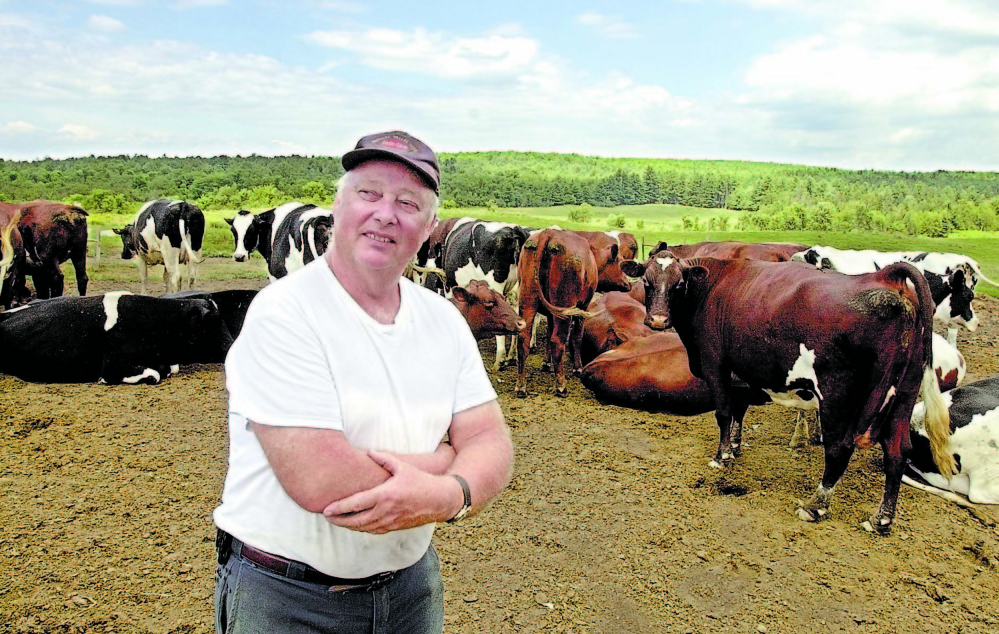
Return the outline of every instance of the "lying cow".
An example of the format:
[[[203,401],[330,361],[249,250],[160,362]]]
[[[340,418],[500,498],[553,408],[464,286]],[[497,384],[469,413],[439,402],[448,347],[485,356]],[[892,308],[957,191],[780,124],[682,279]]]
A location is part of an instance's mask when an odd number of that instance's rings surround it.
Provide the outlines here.
[[[923,403],[918,403],[913,410],[911,432],[912,449],[903,479],[908,484],[966,506],[969,502],[979,504],[999,504],[999,374],[947,392],[943,396],[950,413],[950,434],[948,451],[954,456],[957,466],[957,473],[950,477],[942,477],[933,459],[929,441],[927,436]]]
[[[689,355],[691,373],[709,383],[721,439],[711,466],[721,468],[740,451],[741,425],[733,421],[735,395],[731,387],[733,374],[753,388],[766,390],[772,399],[817,400],[825,454],[825,470],[815,494],[797,510],[799,518],[814,522],[826,517],[834,488],[844,472],[855,449],[879,442],[884,452],[886,478],[883,501],[864,527],[885,535],[891,529],[909,445],[909,420],[917,397],[921,394],[927,406],[926,427],[932,439],[934,457],[942,473],[952,474],[952,460],[946,452],[947,414],[932,366],[932,301],[926,279],[908,263],[897,263],[873,274],[854,276],[817,270],[805,264],[695,258],[648,269],[645,275],[666,276],[666,322],[675,328]],[[655,303],[656,297],[647,297],[646,308]]]
[[[125,383],[158,383],[183,364],[223,362],[233,339],[215,303],[205,299],[151,297],[122,292],[114,292],[103,295],[83,297],[66,297],[37,301],[0,314],[0,371],[28,381],[50,383],[78,382]]]
[[[228,331],[234,340],[241,331],[249,305],[256,296],[259,290],[228,289],[219,291],[183,291],[176,293],[160,295],[161,298],[186,299],[200,299],[207,300],[213,303],[219,311]]]
[[[278,279],[320,257],[327,249],[333,223],[332,210],[294,201],[255,215],[243,209],[233,218],[224,220],[229,224],[235,243],[233,259],[238,262],[246,261],[254,250],[258,251],[267,263],[269,276],[272,281]]]
[[[135,258],[139,271],[141,293],[145,295],[148,276],[148,266],[162,264],[165,268],[164,278],[167,293],[180,291],[181,281],[180,264],[187,263],[189,288],[193,288],[197,276],[198,266],[202,261],[201,252],[205,229],[205,219],[202,211],[195,205],[185,201],[156,200],[145,203],[138,211],[135,222],[113,231],[121,237],[123,245],[122,260]]]
[[[654,331],[645,324],[646,311],[645,306],[627,293],[618,290],[597,295],[590,303],[586,310],[593,315],[582,322],[583,333],[580,352],[581,361],[584,365],[589,363],[599,355],[617,347],[630,340],[650,336]]]
[[[936,308],[934,318],[936,322],[948,328],[948,340],[952,345],[956,345],[957,329],[963,327],[970,331],[976,331],[979,321],[972,307],[978,280],[982,279],[994,285],[998,285],[983,274],[977,262],[969,257],[953,253],[901,252],[883,252],[871,250],[844,250],[823,246],[814,246],[793,255],[793,261],[802,261],[821,269],[831,269],[848,274],[870,273],[895,262],[907,261],[921,271],[928,281]]]
[[[450,300],[459,310],[468,323],[474,337],[478,340],[507,335],[515,335],[525,328],[526,324],[502,295],[494,290],[484,281],[472,279],[467,288],[458,286],[453,288]]]
[[[72,262],[75,273],[78,293],[81,297],[86,295],[89,280],[86,268],[86,261],[88,245],[88,214],[81,206],[43,200],[36,200],[21,205],[18,225],[24,246],[26,258],[24,274],[32,277],[36,298],[45,299],[62,296],[64,289],[64,277],[60,265],[68,260]],[[22,295],[27,296],[27,289],[23,288]]]
[[[688,245],[674,245],[670,246],[663,242],[658,243],[651,251],[649,255],[669,251],[676,259],[684,259],[696,257],[711,257],[721,259],[749,259],[772,262],[785,262],[791,259],[793,254],[801,251],[808,247],[802,244],[774,242],[750,243],[735,241],[705,241]]]

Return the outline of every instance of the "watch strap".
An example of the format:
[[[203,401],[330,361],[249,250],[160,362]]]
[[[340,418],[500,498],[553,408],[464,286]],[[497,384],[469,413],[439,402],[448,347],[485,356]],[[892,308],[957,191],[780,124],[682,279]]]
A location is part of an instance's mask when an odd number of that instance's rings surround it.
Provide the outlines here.
[[[472,506],[470,489],[468,483],[462,476],[455,474],[450,474],[450,477],[452,477],[458,481],[462,489],[463,495],[463,505],[459,511],[450,519],[446,521],[449,523],[453,523],[463,518],[468,513]]]

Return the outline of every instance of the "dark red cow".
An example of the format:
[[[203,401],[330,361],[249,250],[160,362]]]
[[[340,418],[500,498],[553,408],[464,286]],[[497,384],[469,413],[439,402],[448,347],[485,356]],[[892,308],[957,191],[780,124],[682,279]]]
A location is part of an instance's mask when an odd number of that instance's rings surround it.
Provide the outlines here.
[[[583,320],[583,336],[580,353],[582,364],[587,364],[600,354],[617,347],[630,340],[650,336],[654,331],[645,324],[646,311],[644,305],[636,300],[628,293],[616,291],[597,295],[590,303],[587,309],[593,316]]]
[[[81,297],[86,295],[89,280],[86,268],[88,240],[88,213],[80,206],[44,200],[36,200],[20,205],[21,216],[18,224],[26,255],[25,276],[30,275],[33,281],[36,299],[46,299],[62,296],[64,291],[64,276],[60,266],[68,260],[72,262],[75,272],[78,292]]]
[[[825,454],[825,469],[816,493],[797,510],[799,518],[816,522],[827,515],[832,494],[856,447],[866,448],[876,442],[883,448],[886,477],[882,502],[865,527],[882,534],[891,531],[906,457],[910,449],[909,420],[918,395],[927,403],[926,423],[942,474],[953,473],[952,457],[947,453],[948,417],[932,365],[932,322],[934,306],[926,280],[911,264],[898,263],[872,274],[854,276],[818,271],[806,264],[696,258],[672,263],[666,268],[667,324],[674,326],[689,355],[691,373],[710,384],[720,431],[720,444],[711,465],[718,468],[738,453],[742,426],[733,420],[732,374],[753,388],[765,390],[776,403],[817,400]],[[661,270],[651,266],[646,274]]]
[[[581,370],[580,347],[582,336],[581,320],[592,315],[585,310],[595,293],[597,286],[597,266],[593,246],[583,237],[571,231],[546,229],[532,235],[524,245],[518,264],[518,276],[520,280],[520,315],[527,325],[519,334],[518,375],[516,386],[517,397],[527,396],[525,373],[531,335],[530,326],[538,313],[548,316],[551,325],[548,356],[556,374],[556,396],[566,396],[567,392],[563,361],[566,345],[569,344],[574,369]],[[617,290],[627,290],[629,286],[618,264],[604,271],[609,280],[616,268]]]
[[[660,242],[650,253],[656,253],[667,249],[678,259],[684,259],[696,257],[711,257],[721,259],[749,259],[773,262],[783,262],[790,261],[793,254],[808,248],[805,244],[768,242],[760,243],[749,243],[734,241],[706,241],[688,245],[675,245],[669,246],[664,242]]]
[[[7,309],[11,308],[18,299],[17,295],[22,286],[25,255],[20,233],[17,227],[20,216],[18,205],[9,203],[0,203],[0,306]]]
[[[602,402],[646,411],[684,416],[692,416],[714,411],[715,405],[709,384],[690,373],[687,352],[676,333],[653,333],[648,336],[632,339],[596,357],[583,368],[580,378],[582,383]],[[735,385],[732,416],[741,422],[749,406],[767,404],[771,400],[763,391],[751,389],[744,385]]]
[[[455,286],[452,290],[451,302],[457,307],[468,323],[475,338],[479,340],[505,335],[515,335],[525,328],[525,323],[500,293],[490,288],[487,282],[473,279],[466,287]]]

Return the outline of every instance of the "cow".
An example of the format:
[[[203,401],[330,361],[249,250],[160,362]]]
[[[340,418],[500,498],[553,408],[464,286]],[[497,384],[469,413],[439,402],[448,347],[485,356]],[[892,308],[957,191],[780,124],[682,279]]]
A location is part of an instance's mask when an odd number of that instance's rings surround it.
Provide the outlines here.
[[[224,219],[229,224],[235,243],[233,259],[238,262],[246,261],[254,249],[267,261],[269,278],[274,281],[320,257],[327,249],[333,224],[332,210],[314,205],[293,201],[255,215],[246,210],[241,210],[233,219]]]
[[[622,259],[636,259],[638,252],[638,244],[634,234],[618,231],[577,231],[575,232],[587,238],[591,243],[600,244],[594,240],[608,239],[614,244],[618,245],[618,250]]]
[[[936,322],[948,328],[948,343],[956,345],[957,329],[963,327],[970,331],[976,330],[979,322],[972,305],[978,280],[982,279],[991,284],[999,286],[983,274],[978,263],[969,257],[951,253],[934,253],[913,251],[903,252],[883,252],[871,250],[844,250],[823,246],[813,246],[794,254],[791,259],[808,263],[819,269],[830,269],[849,274],[869,273],[895,262],[908,261],[923,273],[929,283],[936,308],[934,318]]]
[[[503,295],[513,305],[517,305],[515,300],[518,289],[518,263],[522,248],[528,238],[528,230],[515,224],[483,221],[470,218],[463,218],[455,223],[445,240],[442,257],[443,261],[436,264],[445,271],[444,285],[445,295],[449,296],[454,287],[467,286],[472,279],[484,280],[490,287]],[[504,336],[496,338],[496,358],[493,368],[498,369],[513,355],[513,345],[508,353]]]
[[[24,247],[26,258],[24,274],[32,276],[36,299],[46,299],[61,296],[64,291],[64,277],[60,265],[69,259],[73,263],[78,292],[81,297],[86,295],[89,280],[86,267],[88,243],[88,214],[81,206],[43,200],[36,200],[21,205],[18,226]],[[28,296],[27,289],[22,287],[22,294]]]
[[[439,219],[432,230],[430,235],[421,247],[414,258],[414,266],[408,270],[406,276],[417,284],[433,290],[441,295],[445,295],[443,271],[443,255],[446,242],[455,227],[478,220],[471,217],[454,217],[456,218]]]
[[[917,403],[913,411],[910,431],[912,448],[903,478],[905,483],[965,506],[972,504],[999,504],[999,375],[995,375],[942,394],[950,415],[950,431],[948,452],[953,455],[957,466],[957,473],[951,477],[941,475],[934,461],[926,429],[925,411],[922,403]]]
[[[906,457],[910,449],[909,420],[918,395],[927,403],[926,427],[931,436],[934,458],[944,476],[953,472],[952,460],[946,453],[947,413],[932,366],[932,300],[926,279],[909,263],[897,263],[871,274],[852,276],[815,269],[806,264],[696,258],[671,263],[665,268],[666,326],[673,325],[688,353],[691,373],[710,384],[721,440],[710,466],[721,468],[741,450],[741,425],[733,419],[732,374],[753,388],[765,390],[773,401],[817,401],[825,455],[825,469],[815,494],[796,511],[801,520],[818,521],[827,516],[833,491],[856,448],[880,443],[884,453],[885,487],[881,504],[863,527],[882,535],[891,531]],[[646,309],[656,298],[647,298]]]
[[[803,250],[808,246],[794,243],[767,242],[761,243],[749,243],[734,241],[707,241],[686,245],[669,245],[661,241],[651,250],[650,255],[668,250],[676,259],[684,259],[696,257],[711,257],[721,259],[738,259],[742,258],[773,262],[785,262],[790,260],[794,254]]]
[[[594,315],[582,321],[583,335],[580,352],[581,362],[585,365],[601,354],[631,340],[651,335],[654,331],[644,323],[646,314],[645,306],[633,298],[630,294],[619,291],[611,291],[594,297],[586,310]]]
[[[22,286],[22,279],[25,262],[25,254],[18,225],[20,214],[19,205],[7,203],[0,203],[0,306],[8,310],[19,301],[18,293]]]
[[[121,259],[131,259],[135,257],[139,271],[141,294],[145,295],[148,275],[147,266],[162,264],[165,268],[164,277],[167,293],[180,291],[181,279],[180,264],[187,263],[189,287],[193,287],[197,276],[198,266],[202,261],[201,252],[205,229],[204,213],[197,206],[185,201],[161,199],[147,202],[140,208],[133,223],[121,229],[113,229],[121,237],[123,246]]]
[[[524,245],[519,264],[520,291],[519,312],[527,325],[519,334],[518,345],[516,396],[526,397],[526,362],[530,347],[531,329],[536,314],[540,313],[548,317],[551,328],[548,344],[548,357],[556,375],[555,395],[564,397],[568,395],[563,362],[563,356],[568,345],[574,370],[578,372],[582,367],[580,352],[582,333],[582,320],[593,315],[585,310],[596,292],[598,281],[595,249],[585,238],[571,231],[545,229],[532,235]],[[627,290],[629,285],[618,264],[616,268],[617,290]],[[614,270],[608,269],[605,274],[610,275]]]
[[[472,280],[467,288],[459,286],[453,288],[450,300],[458,309],[466,320],[474,336],[478,340],[507,335],[516,335],[525,327],[525,323],[501,294],[489,287],[487,282],[480,280]]]
[[[97,382],[109,384],[159,383],[183,364],[223,362],[233,338],[215,303],[208,299],[151,297],[119,291],[100,295],[81,297],[63,297],[36,301],[0,314],[0,371],[27,381],[48,383]]]

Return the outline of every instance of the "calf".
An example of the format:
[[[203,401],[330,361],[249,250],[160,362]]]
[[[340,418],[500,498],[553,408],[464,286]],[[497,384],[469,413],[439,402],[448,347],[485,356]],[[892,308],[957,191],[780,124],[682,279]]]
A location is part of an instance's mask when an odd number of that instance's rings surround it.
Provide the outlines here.
[[[458,309],[466,320],[475,338],[479,340],[498,336],[518,334],[526,325],[502,295],[494,290],[484,281],[472,280],[466,288],[458,286],[453,288],[450,300]]]
[[[667,325],[673,324],[688,353],[691,373],[710,384],[720,431],[720,444],[711,465],[720,468],[740,451],[741,425],[733,424],[732,374],[756,389],[765,389],[772,398],[817,399],[825,454],[825,470],[815,494],[797,510],[799,518],[816,522],[827,515],[832,494],[856,447],[880,443],[884,453],[885,489],[881,504],[864,528],[886,535],[893,522],[905,460],[910,449],[909,420],[919,393],[927,405],[926,427],[932,439],[935,460],[945,475],[952,473],[952,460],[946,453],[947,414],[932,367],[932,301],[926,279],[908,263],[898,263],[872,274],[853,276],[816,270],[804,264],[696,258],[670,264],[666,269]]]
[[[582,319],[593,315],[585,310],[594,296],[597,286],[597,266],[593,246],[584,238],[574,232],[554,229],[546,229],[535,234],[525,243],[519,264],[520,290],[520,315],[529,327],[539,312],[547,316],[551,325],[548,347],[548,357],[556,375],[556,396],[567,396],[567,390],[563,362],[563,357],[568,343],[574,369],[578,372],[582,367],[580,352],[582,333]],[[518,397],[526,397],[526,362],[530,346],[531,328],[527,327],[519,333],[518,376],[515,390]],[[617,290],[627,290],[628,286],[618,265],[616,276],[621,280]]]
[[[155,200],[147,203],[138,211],[135,222],[123,228],[113,230],[121,237],[123,245],[122,259],[130,259],[136,256],[136,262],[139,270],[141,293],[145,295],[148,275],[147,266],[163,264],[165,268],[164,279],[168,293],[179,291],[181,281],[180,264],[186,263],[188,270],[188,286],[193,287],[197,276],[198,266],[202,261],[201,252],[205,229],[205,220],[202,211],[197,206],[185,201]]]
[[[630,294],[619,291],[613,291],[596,296],[590,303],[586,310],[594,315],[582,321],[583,334],[580,352],[581,361],[584,365],[589,363],[600,354],[617,347],[630,340],[650,336],[654,331],[645,324],[646,311],[644,305],[633,298]]]
[[[104,295],[84,297],[66,297],[37,301],[0,314],[0,371],[28,381],[51,383],[73,382],[130,383],[157,383],[176,370],[180,364],[222,363],[233,339],[215,303],[207,299],[150,297],[115,291]]]
[[[20,205],[21,216],[18,225],[26,254],[25,275],[31,275],[38,300],[61,296],[64,291],[64,277],[60,265],[69,259],[73,263],[78,292],[81,297],[86,295],[89,280],[86,268],[86,261],[88,245],[88,213],[80,206],[42,200],[38,200]],[[23,295],[28,295],[25,287]]]
[[[253,250],[257,250],[267,262],[269,276],[272,281],[278,279],[320,257],[327,248],[333,223],[332,210],[294,201],[256,215],[242,209],[233,219],[225,219],[230,226],[235,244],[232,258],[238,262],[246,261]]]
[[[445,295],[457,286],[467,286],[472,279],[484,280],[487,284],[514,304],[519,282],[518,264],[522,247],[528,239],[529,231],[515,224],[481,221],[470,218],[463,218],[456,222],[445,240],[442,255],[444,261],[437,264],[445,271],[444,285]],[[494,368],[498,369],[513,356],[513,347],[508,354],[504,337],[497,337],[496,344],[497,350]]]
[[[902,481],[913,486],[966,506],[969,502],[979,504],[999,504],[999,374],[947,392],[943,396],[950,414],[950,432],[948,450],[957,463],[957,473],[951,477],[942,476],[934,461],[926,427],[923,403],[916,404],[912,414],[911,436],[912,448]]]
[[[17,294],[22,285],[21,281],[25,264],[25,255],[20,233],[17,227],[20,216],[20,212],[17,205],[6,203],[0,203],[0,306],[6,309],[11,308],[18,300]]]

